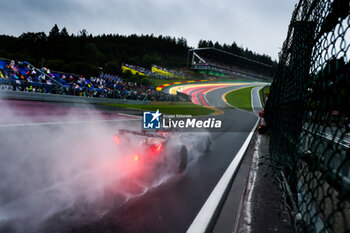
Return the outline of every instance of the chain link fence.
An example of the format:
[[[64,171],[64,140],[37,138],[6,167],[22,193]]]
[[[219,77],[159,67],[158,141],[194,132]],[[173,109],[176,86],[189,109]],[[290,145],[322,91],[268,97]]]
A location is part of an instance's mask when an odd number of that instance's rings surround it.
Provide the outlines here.
[[[349,62],[350,52],[350,4],[349,0],[301,0],[296,7],[291,20],[286,41],[284,42],[277,71],[265,109],[265,115],[270,137],[270,152],[269,156],[275,176],[279,181],[287,204],[290,208],[294,221],[294,225],[297,232],[350,232],[350,94],[350,66]]]

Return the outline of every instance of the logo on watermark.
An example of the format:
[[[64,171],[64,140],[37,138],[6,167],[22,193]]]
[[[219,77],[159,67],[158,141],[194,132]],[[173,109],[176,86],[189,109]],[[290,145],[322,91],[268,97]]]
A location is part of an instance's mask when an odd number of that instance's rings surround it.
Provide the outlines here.
[[[161,115],[163,115],[159,112],[159,108],[156,112],[144,112],[143,115],[143,128],[146,129],[160,129],[161,127]]]
[[[203,129],[220,129],[222,125],[222,121],[209,116],[207,119],[200,119],[196,118],[191,115],[179,115],[181,114],[169,115],[160,113],[159,109],[155,112],[143,112],[143,128],[146,129]]]

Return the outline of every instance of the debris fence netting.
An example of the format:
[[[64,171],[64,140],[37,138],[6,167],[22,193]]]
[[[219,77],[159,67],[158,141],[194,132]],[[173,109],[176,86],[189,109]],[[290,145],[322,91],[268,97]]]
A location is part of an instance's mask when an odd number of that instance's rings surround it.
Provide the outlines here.
[[[270,151],[268,157],[271,161],[273,174],[280,182],[280,187],[284,190],[283,194],[294,218],[294,225],[297,232],[350,232],[350,82],[350,67],[349,63],[350,51],[350,0],[301,0],[296,6],[289,26],[287,38],[284,43],[280,54],[278,67],[265,108],[265,117],[270,138]]]

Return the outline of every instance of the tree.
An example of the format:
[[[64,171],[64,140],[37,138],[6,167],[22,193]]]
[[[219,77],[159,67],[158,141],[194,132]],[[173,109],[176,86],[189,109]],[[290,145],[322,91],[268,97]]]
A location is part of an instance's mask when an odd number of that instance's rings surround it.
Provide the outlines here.
[[[105,60],[105,56],[99,51],[95,44],[96,43],[86,43],[82,52],[83,55],[85,55],[84,58],[84,60],[92,65],[98,66],[99,61],[102,62]]]
[[[79,31],[79,36],[83,38],[86,38],[88,33],[86,29],[83,29]]]
[[[45,33],[43,32],[34,33],[32,32],[27,32],[29,33],[24,33],[19,36],[19,38],[20,40],[32,43],[38,42],[42,42],[46,41],[47,37]]]
[[[151,56],[147,54],[145,54],[142,59],[141,64],[142,66],[146,68],[150,68],[153,64],[152,65],[153,61],[153,60]]]
[[[84,29],[77,33],[69,35],[67,30],[64,26],[60,31],[56,23],[50,31],[48,37],[44,32],[34,33],[32,32],[24,33],[19,37],[0,35],[0,50],[2,57],[21,60],[22,58],[27,60],[35,66],[40,67],[44,59],[47,68],[58,69],[64,72],[72,72],[85,75],[96,73],[97,67],[104,67],[112,73],[116,72],[115,68],[124,62],[128,64],[139,65],[149,68],[154,64],[170,68],[183,67],[186,65],[186,55],[189,48],[186,39],[160,35],[156,37],[152,35],[148,35],[139,36],[134,34],[129,36],[114,34],[102,34],[97,36],[93,36]],[[212,41],[201,39],[198,44],[199,48],[215,46],[234,54],[241,55],[245,53],[255,60],[270,64],[275,64],[270,57],[249,52],[233,43],[229,45],[221,45],[216,42],[214,46]],[[65,61],[63,65],[61,61]]]
[[[240,55],[242,51],[242,49],[238,47],[236,43],[234,42],[233,42],[230,49],[232,51],[229,51],[235,54]]]
[[[69,35],[67,29],[64,27],[63,27],[60,33],[60,36],[63,37],[69,37]]]
[[[198,48],[203,48],[208,47],[208,45],[206,41],[201,39],[198,44]]]
[[[185,48],[189,47],[187,45],[187,40],[183,37],[179,38],[177,40],[177,45],[180,47],[187,47]]]
[[[134,65],[139,65],[139,57],[137,56],[132,56],[134,57],[130,57],[127,59],[127,63]]]
[[[119,75],[121,72],[121,68],[120,64],[116,61],[110,61],[106,63],[105,64],[104,69],[104,73],[111,74]]]
[[[216,41],[214,45],[214,48],[221,49],[222,49],[222,48],[218,41]]]
[[[49,38],[58,38],[60,34],[59,29],[57,25],[58,24],[55,24],[49,33]]]

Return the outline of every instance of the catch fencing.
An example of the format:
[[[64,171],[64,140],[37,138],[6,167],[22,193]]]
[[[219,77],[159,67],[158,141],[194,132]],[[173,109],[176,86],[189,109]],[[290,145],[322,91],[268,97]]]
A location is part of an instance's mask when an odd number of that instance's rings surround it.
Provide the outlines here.
[[[295,228],[297,232],[350,232],[350,85],[350,66],[349,62],[350,52],[350,2],[346,0],[301,0],[297,5],[293,13],[286,40],[279,56],[279,64],[265,108],[265,116],[270,137],[270,152],[268,157],[271,161],[273,172],[283,191],[284,199],[291,210]]]

